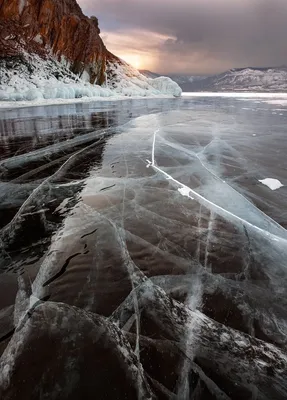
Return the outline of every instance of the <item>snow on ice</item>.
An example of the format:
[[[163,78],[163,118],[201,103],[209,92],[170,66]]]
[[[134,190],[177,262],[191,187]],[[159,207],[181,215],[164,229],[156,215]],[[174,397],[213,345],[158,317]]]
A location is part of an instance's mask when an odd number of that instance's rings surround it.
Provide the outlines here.
[[[276,190],[284,186],[279,180],[271,178],[266,178],[262,180],[259,180],[262,184],[267,186],[272,190]]]

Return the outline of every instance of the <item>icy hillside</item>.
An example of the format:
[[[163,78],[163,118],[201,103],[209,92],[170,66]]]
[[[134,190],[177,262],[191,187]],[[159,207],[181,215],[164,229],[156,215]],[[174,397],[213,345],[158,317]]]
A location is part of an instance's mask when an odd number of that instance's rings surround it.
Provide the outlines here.
[[[156,78],[160,77],[160,74],[155,73],[148,70],[146,70],[140,69],[139,72],[143,75],[149,78],[155,79]]]
[[[107,87],[111,89],[115,92],[127,96],[150,96],[162,94],[165,95],[172,95],[176,97],[181,96],[182,91],[178,84],[168,77],[163,77],[159,76],[155,78],[150,78],[142,74],[137,70],[122,60],[119,64],[118,60],[115,62],[111,61],[107,62]]]
[[[137,96],[158,96],[162,95],[181,96],[181,90],[179,86],[169,78],[161,77],[154,79],[147,78],[126,63],[118,64],[110,62],[108,66],[108,76],[106,84],[102,86],[93,85],[86,81],[83,77],[81,78],[71,72],[66,65],[52,59],[44,60],[36,55],[27,55],[14,59],[5,59],[0,61],[0,101],[15,101],[32,100],[55,99],[59,98],[66,99],[71,99],[85,97]]]
[[[279,68],[255,68],[233,69],[230,70],[221,74],[206,78],[200,81],[196,81],[192,83],[189,89],[191,91],[233,91],[272,92],[287,92],[287,67],[281,67]]]

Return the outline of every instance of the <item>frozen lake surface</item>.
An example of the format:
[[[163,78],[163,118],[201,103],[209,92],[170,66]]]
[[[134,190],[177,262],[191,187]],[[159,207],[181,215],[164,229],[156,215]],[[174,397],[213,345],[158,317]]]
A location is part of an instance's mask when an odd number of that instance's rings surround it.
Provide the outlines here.
[[[287,316],[287,104],[273,96],[271,100],[254,96],[246,98],[240,97],[185,97],[178,99],[151,99],[0,109],[0,396],[2,400],[77,399],[176,399],[180,400],[239,399],[282,400],[287,398],[287,354],[286,350]]]

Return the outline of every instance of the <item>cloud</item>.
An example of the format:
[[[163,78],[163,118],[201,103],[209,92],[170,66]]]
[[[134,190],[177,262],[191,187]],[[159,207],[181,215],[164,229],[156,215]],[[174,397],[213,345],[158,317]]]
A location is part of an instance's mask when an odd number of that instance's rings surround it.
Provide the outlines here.
[[[98,15],[102,31],[107,38],[107,45],[113,52],[145,54],[145,63],[160,72],[200,73],[202,74],[219,72],[232,67],[281,65],[287,63],[287,0],[176,0],[104,0],[79,0],[80,4],[86,13]]]

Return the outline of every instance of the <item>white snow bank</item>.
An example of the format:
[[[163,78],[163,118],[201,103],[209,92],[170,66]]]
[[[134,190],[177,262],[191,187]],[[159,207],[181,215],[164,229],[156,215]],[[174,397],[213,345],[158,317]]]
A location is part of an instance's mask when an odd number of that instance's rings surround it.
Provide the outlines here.
[[[181,96],[181,90],[179,86],[169,78],[163,77],[152,79],[147,78],[131,67],[127,64],[120,65],[112,64],[109,66],[112,77],[108,79],[105,87],[90,84],[87,80],[88,77],[86,73],[81,78],[71,73],[65,65],[65,62],[61,63],[54,60],[44,60],[34,55],[32,56],[25,54],[25,61],[16,63],[12,67],[3,61],[0,65],[0,101],[10,102],[21,101],[37,101],[61,99],[96,98],[103,98],[131,96],[136,97],[157,97],[161,95],[177,96]]]
[[[271,178],[267,178],[258,181],[260,182],[264,185],[268,186],[271,190],[275,190],[280,188],[284,186],[279,180]]]

